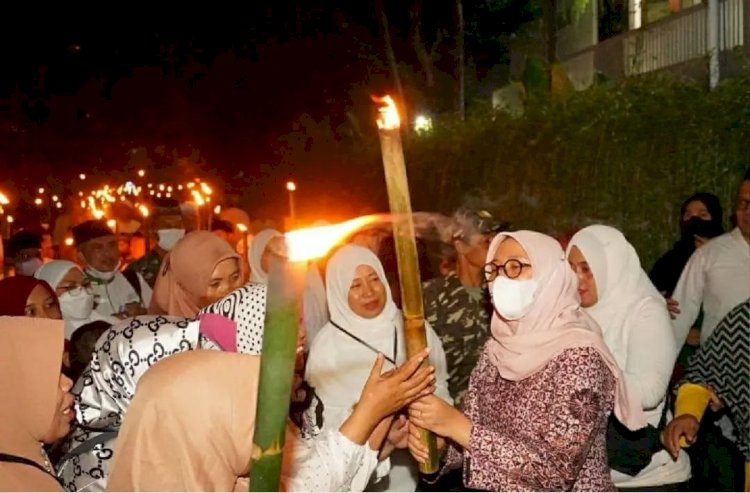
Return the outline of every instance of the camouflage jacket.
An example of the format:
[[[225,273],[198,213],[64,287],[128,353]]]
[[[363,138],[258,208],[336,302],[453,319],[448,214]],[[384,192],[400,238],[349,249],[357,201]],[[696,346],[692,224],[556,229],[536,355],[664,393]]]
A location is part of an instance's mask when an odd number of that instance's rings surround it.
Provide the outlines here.
[[[153,288],[161,266],[161,258],[156,250],[152,250],[139,259],[135,261],[128,266],[128,269],[132,270],[141,275],[151,288]]]
[[[491,313],[491,307],[486,290],[483,290],[483,297],[479,301],[472,297],[460,281],[456,273],[452,272],[445,277],[433,279],[425,283],[423,289],[425,317],[440,338],[445,352],[449,375],[449,390],[453,399],[458,407],[468,386],[470,376],[489,334]]]

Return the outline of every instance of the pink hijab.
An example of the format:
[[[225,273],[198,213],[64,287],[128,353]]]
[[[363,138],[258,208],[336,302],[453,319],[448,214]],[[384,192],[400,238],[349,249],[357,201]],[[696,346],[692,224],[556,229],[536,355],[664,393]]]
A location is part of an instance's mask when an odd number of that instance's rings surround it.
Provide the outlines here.
[[[199,303],[207,288],[214,270],[219,263],[229,259],[236,259],[240,263],[241,258],[228,243],[211,232],[203,231],[194,231],[183,237],[165,257],[155,284],[149,313],[192,318],[196,316],[201,307]]]
[[[617,380],[614,411],[619,420],[631,430],[640,429],[647,424],[638,399],[631,398],[621,371],[602,338],[600,329],[596,322],[581,309],[577,289],[577,279],[567,263],[564,252],[556,240],[546,235],[530,231],[518,231],[511,233],[501,233],[495,237],[489,248],[487,262],[492,261],[500,244],[507,238],[513,238],[525,249],[533,266],[534,276],[539,282],[532,306],[524,317],[515,321],[506,321],[493,312],[491,324],[492,339],[489,345],[489,357],[503,378],[514,381],[522,380],[541,370],[553,359],[567,349],[579,347],[590,347],[596,350],[605,362]]]

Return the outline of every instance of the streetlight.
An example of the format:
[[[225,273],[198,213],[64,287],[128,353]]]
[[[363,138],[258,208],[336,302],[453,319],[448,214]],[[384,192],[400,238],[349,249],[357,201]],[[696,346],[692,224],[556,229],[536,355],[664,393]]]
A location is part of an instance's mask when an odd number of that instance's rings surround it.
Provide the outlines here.
[[[145,170],[141,169],[139,170],[138,171],[138,176],[140,177],[144,177],[145,175]]]
[[[292,181],[288,181],[286,184],[286,188],[288,192],[289,203],[290,225],[292,227],[295,223],[295,215],[296,217],[295,210],[294,193],[296,190],[296,184]]]

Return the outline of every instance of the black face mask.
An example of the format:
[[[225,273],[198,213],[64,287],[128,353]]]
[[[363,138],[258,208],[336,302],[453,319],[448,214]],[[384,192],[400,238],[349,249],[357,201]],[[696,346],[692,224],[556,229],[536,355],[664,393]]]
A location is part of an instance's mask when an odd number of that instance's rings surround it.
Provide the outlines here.
[[[720,224],[718,224],[712,220],[707,220],[697,217],[693,217],[688,220],[683,222],[681,226],[682,232],[682,239],[686,241],[693,241],[695,236],[699,236],[705,238],[713,238],[723,233],[723,229]]]

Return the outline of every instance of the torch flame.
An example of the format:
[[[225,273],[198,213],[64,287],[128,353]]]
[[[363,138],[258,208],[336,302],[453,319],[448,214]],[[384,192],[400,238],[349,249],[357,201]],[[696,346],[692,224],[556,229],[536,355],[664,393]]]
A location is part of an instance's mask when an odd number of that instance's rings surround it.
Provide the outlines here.
[[[296,262],[310,260],[323,257],[336,245],[352,233],[365,226],[374,223],[383,221],[387,215],[374,214],[353,219],[337,224],[293,230],[285,234],[289,261]]]
[[[7,197],[2,193],[0,193],[0,205],[9,205],[9,201]]]
[[[388,95],[381,98],[372,97],[373,101],[383,105],[378,109],[380,116],[377,121],[378,129],[398,129],[400,126],[400,119],[397,107],[392,97]]]
[[[139,205],[138,208],[141,214],[144,218],[147,218],[149,215],[149,210],[147,206],[145,205]]]

